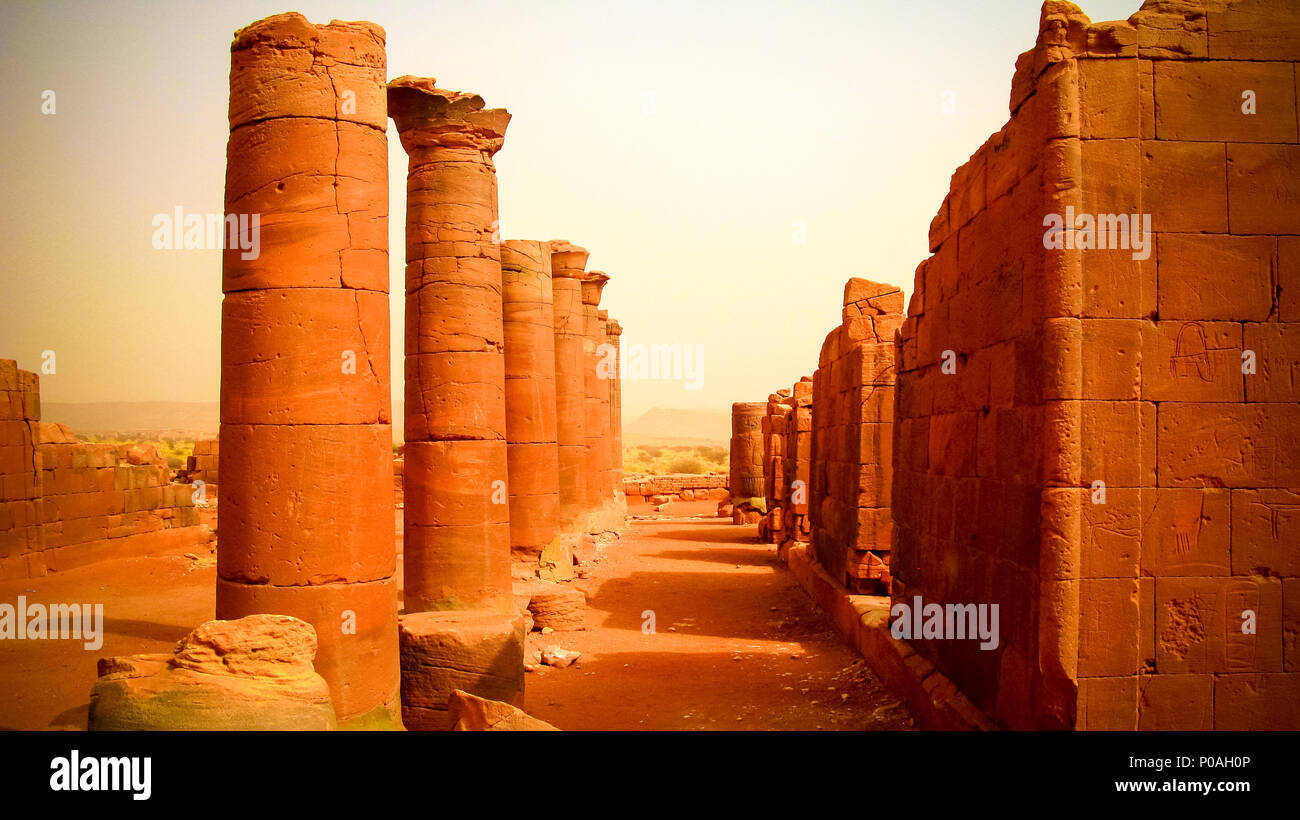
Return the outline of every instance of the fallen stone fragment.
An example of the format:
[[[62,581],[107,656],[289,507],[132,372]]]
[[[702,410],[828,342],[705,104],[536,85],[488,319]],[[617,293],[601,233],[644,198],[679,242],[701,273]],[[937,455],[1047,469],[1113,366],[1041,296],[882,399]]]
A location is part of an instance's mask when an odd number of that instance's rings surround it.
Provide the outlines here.
[[[571,580],[574,576],[574,546],[577,539],[571,535],[563,535],[549,542],[542,550],[538,563],[538,575],[542,580],[555,582]]]
[[[557,630],[581,629],[585,627],[586,596],[581,590],[569,585],[540,581],[514,584],[515,605],[533,614],[533,629],[551,628]]]
[[[457,689],[449,698],[447,707],[453,731],[559,731],[555,726],[529,715],[522,710],[507,703],[481,698]]]
[[[551,646],[542,650],[541,659],[544,664],[556,668],[565,668],[571,665],[580,657],[581,653],[575,650],[567,650],[557,646]]]

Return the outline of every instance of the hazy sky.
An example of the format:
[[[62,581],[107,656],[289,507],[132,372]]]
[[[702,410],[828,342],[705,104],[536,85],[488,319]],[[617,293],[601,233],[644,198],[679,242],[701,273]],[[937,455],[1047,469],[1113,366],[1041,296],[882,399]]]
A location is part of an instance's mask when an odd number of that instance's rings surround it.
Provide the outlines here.
[[[732,401],[756,400],[814,370],[822,338],[838,323],[843,282],[852,275],[896,283],[910,293],[913,270],[927,253],[927,230],[955,169],[1005,122],[1015,57],[1035,43],[1040,3],[1035,0],[923,2],[705,2],[383,2],[22,3],[0,5],[4,180],[0,225],[8,239],[0,256],[0,356],[39,371],[42,351],[54,350],[58,372],[41,377],[46,401],[217,400],[219,385],[220,251],[154,250],[152,218],[180,206],[187,212],[222,212],[230,40],[235,30],[265,16],[296,9],[315,23],[366,18],[387,29],[389,75],[433,75],[444,88],[475,92],[514,115],[498,158],[502,223],[507,238],[569,239],[593,251],[589,266],[612,274],[603,304],[625,327],[624,344],[702,344],[701,390],[686,389],[686,381],[625,381],[625,419],[653,406],[727,408]],[[390,122],[391,260],[394,396],[400,400],[405,157]],[[1081,4],[1094,20],[1125,19],[1140,0],[1095,0]],[[45,90],[55,91],[56,114],[40,112]],[[945,92],[951,92],[955,114],[941,110]]]

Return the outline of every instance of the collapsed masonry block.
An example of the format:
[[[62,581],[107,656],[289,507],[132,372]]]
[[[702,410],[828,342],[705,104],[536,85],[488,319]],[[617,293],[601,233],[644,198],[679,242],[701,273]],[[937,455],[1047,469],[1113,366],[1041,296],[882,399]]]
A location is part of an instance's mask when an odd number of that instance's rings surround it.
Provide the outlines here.
[[[180,731],[259,731],[282,730],[315,731],[335,729],[337,722],[327,682],[312,668],[318,641],[312,625],[292,617],[277,615],[254,615],[230,621],[216,620],[201,625],[176,644],[175,652],[102,658],[99,662],[99,677],[92,690],[88,726],[89,730]]]
[[[514,587],[516,609],[525,610],[531,614],[534,629],[551,628],[558,631],[585,629],[586,596],[580,589],[568,585],[538,580],[526,583],[516,583]]]
[[[524,685],[524,618],[522,614],[505,619],[493,611],[410,612],[401,616],[399,622],[401,657],[401,700],[403,724],[410,730],[448,730],[456,722],[447,709],[453,691],[461,690],[482,698],[522,706]]]
[[[477,697],[469,693],[458,690],[452,693],[448,705],[448,719],[452,721],[452,731],[559,731],[556,727],[532,716],[510,704]]]

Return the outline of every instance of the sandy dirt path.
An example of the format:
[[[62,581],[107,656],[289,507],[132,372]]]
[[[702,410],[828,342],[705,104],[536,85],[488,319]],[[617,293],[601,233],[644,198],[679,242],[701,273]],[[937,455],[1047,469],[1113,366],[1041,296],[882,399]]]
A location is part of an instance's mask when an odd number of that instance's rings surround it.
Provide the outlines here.
[[[589,577],[572,581],[588,594],[587,630],[530,635],[532,648],[555,645],[583,652],[576,665],[563,669],[542,668],[527,675],[526,709],[565,730],[907,729],[913,724],[904,706],[888,693],[855,653],[842,644],[830,623],[777,564],[774,547],[756,542],[756,527],[733,526],[728,519],[702,517],[714,504],[676,504],[671,516],[635,521],[623,538],[601,551],[599,561],[584,568]],[[1,601],[104,603],[106,632],[101,649],[88,651],[77,641],[0,641],[0,729],[84,728],[98,657],[171,650],[175,642],[214,613],[215,559],[204,556],[168,556],[112,561],[32,580],[0,582]],[[654,631],[647,630],[648,612],[653,612]]]

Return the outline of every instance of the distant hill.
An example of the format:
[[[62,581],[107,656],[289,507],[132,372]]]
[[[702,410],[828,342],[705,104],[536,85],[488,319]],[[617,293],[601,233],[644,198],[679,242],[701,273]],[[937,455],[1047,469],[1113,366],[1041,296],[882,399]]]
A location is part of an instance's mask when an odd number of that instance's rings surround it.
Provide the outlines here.
[[[217,402],[160,402],[101,402],[75,403],[41,402],[41,417],[43,421],[65,424],[79,435],[138,435],[142,437],[180,439],[184,440],[214,438],[219,428],[219,411]]]
[[[707,442],[728,442],[731,434],[730,415],[728,411],[675,408],[652,408],[634,420],[623,423],[624,443],[633,444],[648,441],[678,441],[683,440]]]
[[[137,435],[143,438],[188,440],[216,438],[219,428],[219,405],[215,402],[98,402],[78,403],[42,402],[42,420],[65,424],[78,434],[85,436]],[[728,411],[673,408],[652,408],[640,416],[624,424],[624,443],[659,442],[725,443],[730,439],[730,416]],[[393,418],[394,441],[401,442],[403,434],[403,401],[394,401]]]

